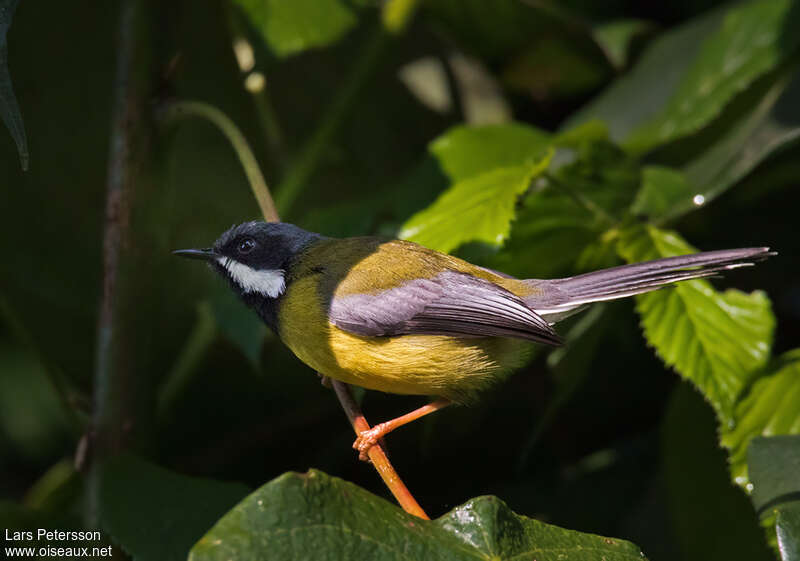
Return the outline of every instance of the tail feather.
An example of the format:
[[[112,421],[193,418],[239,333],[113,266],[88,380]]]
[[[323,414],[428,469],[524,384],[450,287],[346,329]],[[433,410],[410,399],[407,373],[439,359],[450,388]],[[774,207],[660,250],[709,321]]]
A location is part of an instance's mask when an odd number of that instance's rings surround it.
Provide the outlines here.
[[[539,289],[540,293],[525,302],[551,323],[560,320],[590,303],[618,299],[654,290],[673,283],[691,279],[714,276],[723,271],[746,266],[750,266],[775,254],[765,247],[705,252],[638,263],[611,268],[567,278],[546,281],[534,279],[524,281]]]

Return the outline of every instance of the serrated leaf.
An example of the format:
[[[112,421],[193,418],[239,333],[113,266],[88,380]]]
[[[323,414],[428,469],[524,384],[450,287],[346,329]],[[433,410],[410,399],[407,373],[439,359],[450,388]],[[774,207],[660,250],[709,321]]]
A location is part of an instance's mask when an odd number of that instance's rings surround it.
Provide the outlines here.
[[[446,191],[430,206],[411,217],[402,227],[399,233],[400,238],[416,242],[429,248],[444,252],[449,252],[466,242],[481,241],[493,246],[500,246],[508,236],[514,215],[514,209],[518,196],[527,190],[532,179],[545,170],[551,157],[547,157],[536,166],[520,166],[498,169],[472,178],[459,181]]]
[[[8,64],[7,33],[12,21],[13,15],[20,0],[0,0],[0,115],[16,144],[23,170],[28,170],[29,156],[26,137],[21,113],[13,89]]]
[[[796,51],[800,37],[800,17],[792,0],[760,0],[735,5],[729,9],[719,30],[705,41],[696,59],[686,73],[676,91],[659,115],[633,132],[626,142],[627,146],[637,152],[644,152],[660,144],[694,133],[718,116],[726,104],[756,80],[777,67]]]
[[[102,528],[136,561],[157,561],[184,560],[193,544],[207,531],[222,514],[248,493],[249,489],[243,485],[181,475],[174,473],[129,454],[123,454],[108,460],[101,465],[99,516]]]
[[[566,530],[515,514],[497,497],[482,497],[471,500],[435,521],[422,520],[350,483],[311,469],[307,474],[287,473],[258,489],[227,514],[191,549],[190,561],[245,559],[256,561],[264,559],[373,559],[377,561],[419,559],[431,560],[496,559],[534,559],[538,561],[575,560],[638,561],[644,558],[638,547],[629,542]]]
[[[761,291],[748,294],[736,290],[716,291],[706,279],[677,283],[674,287],[637,296],[637,308],[646,338],[663,360],[683,377],[694,383],[714,408],[724,427],[732,421],[735,402],[741,391],[768,359],[775,322],[768,298]],[[675,233],[660,230],[651,225],[624,231],[618,245],[618,253],[630,263],[691,253],[696,251]]]
[[[603,224],[598,224],[593,215],[565,194],[548,187],[529,194],[517,210],[517,217],[513,223],[508,241],[498,253],[490,257],[486,265],[490,267],[521,278],[547,278],[569,273],[584,248],[601,234]]]
[[[335,42],[354,27],[357,22],[357,14],[349,2],[342,0],[234,0],[243,10],[254,27],[260,32],[266,43],[278,56],[285,57],[313,48],[323,47]]]
[[[730,450],[730,467],[733,480],[747,490],[750,481],[747,466],[747,449],[754,437],[790,434],[800,434],[800,358],[800,352],[794,351],[784,355],[771,365],[765,374],[755,381],[746,395],[736,404],[733,428],[724,428],[721,438],[721,444]]]
[[[520,123],[511,123],[500,125],[472,126],[457,126],[450,129],[431,143],[429,149],[439,162],[442,169],[454,182],[470,178],[499,168],[539,163],[547,155],[550,144],[550,134]]]

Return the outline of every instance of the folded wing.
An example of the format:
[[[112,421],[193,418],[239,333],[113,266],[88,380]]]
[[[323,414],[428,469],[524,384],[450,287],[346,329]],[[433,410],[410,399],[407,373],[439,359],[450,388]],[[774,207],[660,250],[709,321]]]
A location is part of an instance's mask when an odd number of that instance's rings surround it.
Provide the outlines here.
[[[333,297],[329,309],[329,320],[340,329],[362,336],[391,336],[421,334],[475,337],[487,336],[517,338],[553,345],[561,345],[561,340],[548,323],[513,293],[487,280],[462,272],[446,270],[430,278],[414,278],[389,289],[364,293],[357,292]]]

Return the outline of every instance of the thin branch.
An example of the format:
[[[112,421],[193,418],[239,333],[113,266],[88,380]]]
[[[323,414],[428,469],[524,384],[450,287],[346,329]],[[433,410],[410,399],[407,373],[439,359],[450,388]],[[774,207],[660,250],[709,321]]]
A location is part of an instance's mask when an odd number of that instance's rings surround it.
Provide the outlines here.
[[[102,291],[98,317],[92,418],[89,434],[81,442],[89,447],[89,478],[87,488],[87,514],[90,526],[97,526],[103,460],[128,447],[143,447],[147,440],[152,414],[150,379],[141,366],[141,346],[148,335],[136,329],[137,312],[143,308],[129,305],[143,289],[126,273],[139,266],[135,247],[148,232],[131,228],[132,206],[149,183],[150,163],[149,156],[153,130],[150,115],[150,101],[155,81],[154,10],[158,5],[152,0],[124,0],[121,5],[108,165],[103,247]]]
[[[263,215],[267,221],[275,222],[279,221],[277,210],[255,156],[244,135],[227,115],[215,107],[207,103],[196,101],[175,101],[167,103],[163,110],[162,118],[168,122],[181,117],[193,116],[205,118],[216,126],[228,139],[235,151],[242,165],[254,195]]]
[[[381,445],[378,444],[369,449],[368,456],[376,470],[403,509],[407,512],[423,519],[430,519],[405,485],[393,467]],[[358,405],[353,398],[349,385],[332,379],[333,388],[357,436],[362,432],[370,429],[370,425],[363,415]]]

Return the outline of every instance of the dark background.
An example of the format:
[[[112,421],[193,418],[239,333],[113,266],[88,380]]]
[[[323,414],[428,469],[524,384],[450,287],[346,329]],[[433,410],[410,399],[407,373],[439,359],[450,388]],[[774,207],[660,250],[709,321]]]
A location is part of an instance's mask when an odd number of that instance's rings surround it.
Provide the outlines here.
[[[746,495],[731,485],[712,412],[696,392],[665,367],[643,341],[631,301],[608,304],[601,325],[553,369],[544,352],[473,407],[448,409],[390,435],[388,445],[394,465],[431,516],[438,516],[475,495],[496,494],[517,512],[572,529],[631,539],[653,559],[770,558]],[[22,502],[34,483],[57,461],[74,456],[79,434],[45,373],[55,368],[74,390],[74,402],[85,409],[91,399],[102,274],[102,241],[118,17],[115,2],[21,2],[9,33],[9,64],[32,155],[30,169],[22,173],[10,135],[0,133],[0,303],[0,498]],[[270,334],[262,346],[251,336],[257,325],[209,271],[168,256],[172,248],[206,246],[232,224],[259,216],[235,153],[214,126],[193,118],[165,128],[152,147],[155,174],[146,204],[151,235],[152,269],[136,272],[151,279],[135,306],[147,314],[147,357],[136,357],[143,376],[159,387],[188,355],[194,362],[168,407],[150,418],[143,455],[172,470],[258,486],[284,472],[314,467],[388,497],[376,473],[349,448],[354,436],[333,394]],[[461,51],[478,58],[493,75],[501,76],[506,54],[489,55],[433,17],[421,17],[390,46],[314,175],[285,219],[330,235],[391,234],[408,216],[430,203],[448,183],[426,153],[427,143],[463,118],[456,109],[439,114],[418,101],[396,77],[400,66],[426,55]],[[797,147],[772,158],[704,211],[689,215],[674,226],[701,250],[769,244],[781,254],[753,270],[734,273],[716,285],[767,291],[778,320],[774,354],[790,349],[800,330],[800,294],[797,287]],[[168,98],[201,99],[218,107],[236,122],[252,144],[270,185],[277,185],[287,160],[269,147],[253,97],[245,91],[231,45],[228,4],[206,0],[171,3],[154,50],[181,55],[153,98],[154,105]],[[651,37],[721,3],[720,2],[567,2],[568,7],[583,22],[639,17],[653,22],[652,30],[632,43],[629,63],[620,70],[586,55],[592,76],[578,85],[564,85],[573,69],[554,59],[528,69],[538,81],[562,72],[551,87],[533,93],[498,82],[514,118],[551,131],[630,66]],[[375,19],[367,14],[359,27],[333,46],[279,60],[254,39],[256,69],[266,73],[269,93],[281,129],[284,154],[295,155],[316,125],[372,31]],[[418,406],[422,399],[368,392],[362,403],[367,418],[376,423]],[[533,437],[562,380],[578,377],[579,384],[532,445]],[[212,313],[216,326],[200,352],[186,351],[199,313]],[[80,514],[82,501],[79,488],[64,500],[64,513]],[[250,356],[236,343],[250,337]],[[541,270],[531,255],[529,277]],[[705,545],[694,543],[701,528]]]

